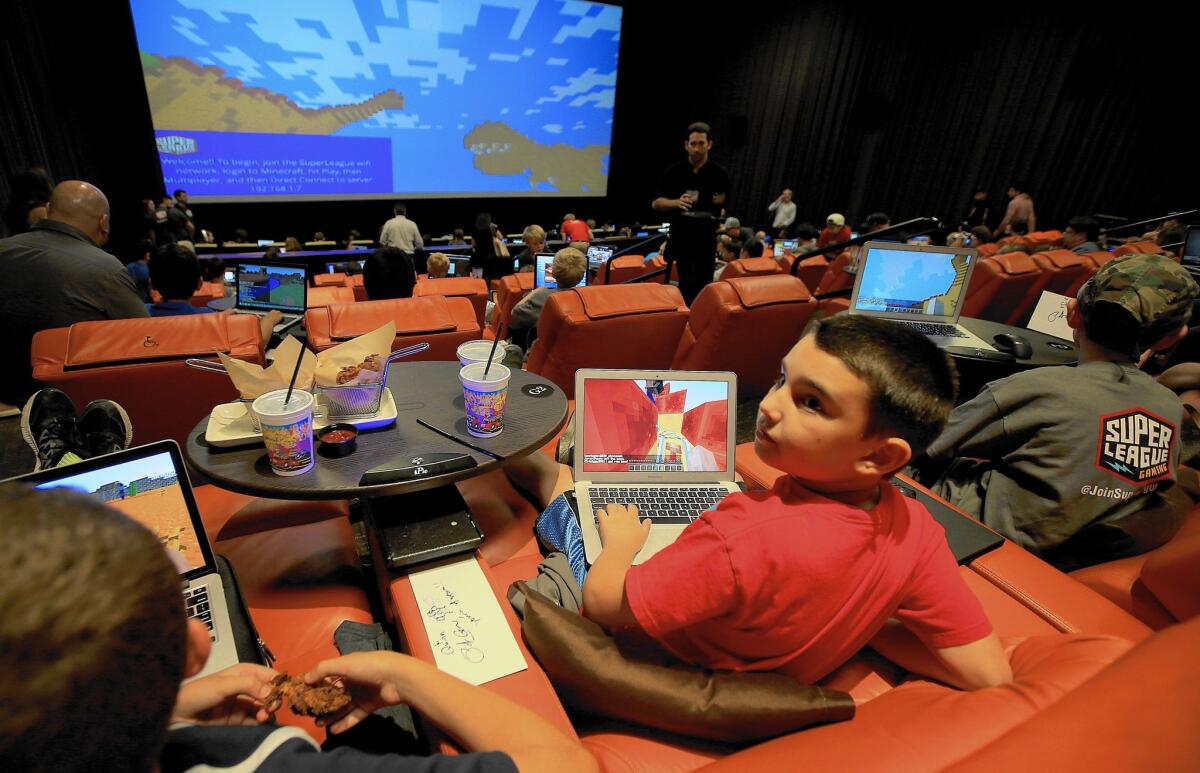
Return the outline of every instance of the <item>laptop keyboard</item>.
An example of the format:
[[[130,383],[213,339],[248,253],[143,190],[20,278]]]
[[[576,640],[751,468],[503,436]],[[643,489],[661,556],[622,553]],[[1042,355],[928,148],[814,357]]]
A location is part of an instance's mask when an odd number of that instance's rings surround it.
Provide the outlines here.
[[[707,511],[714,509],[729,492],[723,487],[704,486],[700,487],[646,487],[590,486],[588,492],[593,510],[604,508],[609,504],[636,505],[639,511],[639,518],[649,518],[653,523],[678,525],[690,523]],[[597,524],[599,519],[593,514]]]
[[[960,330],[956,326],[944,324],[920,322],[900,321],[904,324],[927,336],[949,337],[956,338],[968,338],[969,336]]]
[[[209,630],[211,639],[216,642],[215,628],[210,607],[207,586],[200,586],[184,590],[184,597],[187,616],[191,618],[196,618],[204,622]]]

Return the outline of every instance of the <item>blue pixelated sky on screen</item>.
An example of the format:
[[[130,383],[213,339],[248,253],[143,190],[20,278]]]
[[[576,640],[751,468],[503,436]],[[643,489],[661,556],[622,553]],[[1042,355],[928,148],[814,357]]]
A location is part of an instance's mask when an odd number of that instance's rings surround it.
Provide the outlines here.
[[[486,181],[489,190],[528,191],[526,177],[487,177],[473,169],[473,157],[461,141],[477,124],[500,120],[539,143],[579,146],[610,144],[615,95],[621,7],[571,0],[305,0],[294,2],[246,2],[242,0],[131,0],[140,51],[158,56],[183,57],[199,64],[217,66],[244,83],[286,96],[303,108],[359,103],[390,88],[404,94],[405,109],[386,111],[338,130],[339,135],[389,137],[408,148],[394,182],[403,191],[406,180],[428,179],[429,174],[447,175],[446,190],[462,189],[462,183]]]
[[[900,300],[917,301],[944,293],[950,286],[956,275],[951,263],[952,255],[925,253],[901,250],[876,249],[871,252],[863,268],[864,272],[860,294],[860,299],[865,296]]]

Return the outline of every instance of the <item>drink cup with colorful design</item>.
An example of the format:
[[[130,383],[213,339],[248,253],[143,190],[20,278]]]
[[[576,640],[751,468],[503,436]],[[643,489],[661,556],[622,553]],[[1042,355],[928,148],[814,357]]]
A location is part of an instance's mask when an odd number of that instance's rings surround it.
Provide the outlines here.
[[[314,399],[311,393],[295,389],[285,407],[284,402],[288,390],[281,389],[264,394],[253,401],[252,411],[258,418],[271,467],[278,476],[295,476],[311,470],[315,462],[313,443],[313,413]]]
[[[510,372],[507,367],[493,363],[484,377],[486,362],[468,364],[460,370],[460,380],[463,385],[466,410],[467,429],[470,434],[477,437],[491,437],[499,434],[503,429],[503,418],[507,401]]]

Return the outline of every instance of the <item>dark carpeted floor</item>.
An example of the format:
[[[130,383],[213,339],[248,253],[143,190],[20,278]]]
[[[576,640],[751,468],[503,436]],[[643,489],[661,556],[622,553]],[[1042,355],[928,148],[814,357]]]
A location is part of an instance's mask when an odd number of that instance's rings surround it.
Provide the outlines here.
[[[0,418],[0,480],[32,471],[35,463],[33,452],[20,436],[20,416]]]

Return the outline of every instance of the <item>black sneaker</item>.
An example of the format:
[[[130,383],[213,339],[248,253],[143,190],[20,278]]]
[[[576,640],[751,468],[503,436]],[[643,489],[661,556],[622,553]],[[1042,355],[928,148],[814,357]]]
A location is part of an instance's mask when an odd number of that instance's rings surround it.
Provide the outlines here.
[[[89,403],[77,421],[82,447],[90,457],[113,453],[127,448],[132,441],[133,431],[128,415],[120,405],[110,400],[96,400]]]
[[[69,397],[61,391],[53,388],[46,388],[37,392],[28,399],[21,413],[21,433],[26,443],[34,450],[36,457],[35,471],[55,467],[66,452],[79,450],[81,446],[77,426],[76,409]]]

